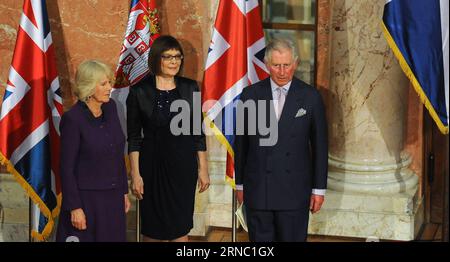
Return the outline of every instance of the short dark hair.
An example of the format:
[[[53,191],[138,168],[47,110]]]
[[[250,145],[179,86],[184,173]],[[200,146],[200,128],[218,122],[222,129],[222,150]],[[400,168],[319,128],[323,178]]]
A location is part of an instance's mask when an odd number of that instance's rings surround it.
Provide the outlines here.
[[[149,54],[148,63],[150,70],[151,74],[157,75],[161,73],[161,55],[166,51],[174,49],[180,52],[184,56],[183,50],[179,42],[173,37],[169,35],[161,35],[154,41],[151,47]],[[182,58],[180,68],[178,75],[182,71],[184,62]]]

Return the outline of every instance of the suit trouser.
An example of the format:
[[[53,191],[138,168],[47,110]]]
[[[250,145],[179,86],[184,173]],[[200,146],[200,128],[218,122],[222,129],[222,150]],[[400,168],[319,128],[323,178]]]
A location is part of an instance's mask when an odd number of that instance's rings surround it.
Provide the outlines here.
[[[249,239],[253,242],[302,242],[306,241],[307,236],[309,213],[309,208],[296,210],[259,210],[246,207],[247,222],[249,233]]]

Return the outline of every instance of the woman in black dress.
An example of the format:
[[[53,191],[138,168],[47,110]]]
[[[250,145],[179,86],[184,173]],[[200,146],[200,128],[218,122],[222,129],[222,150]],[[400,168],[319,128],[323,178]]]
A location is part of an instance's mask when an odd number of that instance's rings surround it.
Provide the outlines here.
[[[129,152],[131,167],[132,191],[140,201],[141,221],[141,231],[144,241],[188,241],[187,235],[193,226],[193,214],[196,183],[201,193],[209,187],[209,177],[207,167],[206,147],[205,138],[201,128],[201,122],[194,119],[202,119],[199,99],[194,99],[194,95],[199,95],[199,89],[197,83],[193,80],[178,76],[183,64],[183,51],[178,41],[171,36],[160,36],[153,44],[149,56],[149,66],[152,74],[135,85],[131,87],[127,100],[127,125]],[[173,103],[176,108],[184,110],[188,117],[180,121],[174,121],[180,118],[179,111],[171,112],[170,107]],[[178,127],[189,127],[181,135]]]

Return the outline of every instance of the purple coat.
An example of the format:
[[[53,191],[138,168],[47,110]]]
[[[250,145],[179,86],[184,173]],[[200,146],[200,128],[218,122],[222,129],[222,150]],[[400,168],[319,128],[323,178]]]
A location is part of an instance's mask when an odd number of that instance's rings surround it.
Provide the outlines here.
[[[124,158],[125,138],[118,117],[115,102],[111,99],[109,102],[102,105],[103,114],[98,119],[94,117],[84,102],[78,102],[67,112],[62,117],[60,125],[61,137],[61,178],[63,199],[62,200],[62,210],[68,211],[84,207],[80,195],[80,190],[104,190],[115,189],[122,190],[124,194],[128,193],[128,186]]]

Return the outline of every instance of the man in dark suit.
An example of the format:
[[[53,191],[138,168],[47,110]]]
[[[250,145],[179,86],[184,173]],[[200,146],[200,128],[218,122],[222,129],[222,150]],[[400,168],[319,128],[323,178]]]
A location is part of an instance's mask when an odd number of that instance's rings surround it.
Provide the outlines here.
[[[250,240],[259,242],[282,241],[306,241],[309,216],[309,210],[313,213],[319,211],[323,202],[327,181],[328,152],[327,133],[327,126],[324,106],[320,93],[314,88],[293,76],[298,65],[298,58],[293,45],[288,39],[274,39],[266,48],[265,63],[270,73],[270,77],[243,89],[237,109],[238,123],[243,120],[239,117],[244,117],[245,128],[242,134],[237,133],[235,143],[235,171],[237,198],[239,202],[245,201],[247,214],[247,222]],[[256,117],[265,114],[267,120],[272,114],[278,118],[271,130],[279,131],[276,142],[268,146],[261,143],[269,135],[257,131],[254,135],[249,133],[251,122],[260,122],[264,119]],[[257,108],[252,112],[243,110],[242,104],[253,100],[257,106],[262,100],[267,106]],[[262,123],[257,123],[258,128]]]

